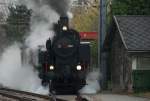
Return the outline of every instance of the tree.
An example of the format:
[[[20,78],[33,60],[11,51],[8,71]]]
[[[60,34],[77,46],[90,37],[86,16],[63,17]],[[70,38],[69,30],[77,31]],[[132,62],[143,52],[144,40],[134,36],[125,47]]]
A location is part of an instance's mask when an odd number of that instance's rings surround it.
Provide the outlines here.
[[[17,6],[12,6],[8,8],[10,13],[7,19],[7,23],[6,21],[7,24],[5,28],[6,28],[6,33],[8,38],[10,42],[14,41],[23,42],[26,35],[30,28],[30,22],[31,14],[31,10],[27,9],[27,7],[23,5],[15,5]]]
[[[122,15],[150,15],[150,11],[149,13],[150,9],[150,0],[113,0],[112,2],[112,6],[113,14]]]
[[[113,23],[113,15],[150,15],[150,0],[107,0],[107,31],[110,31],[108,32],[109,34],[112,29]]]
[[[88,8],[84,7],[86,8],[82,7],[80,8],[81,7],[76,8],[73,13],[74,15],[73,19],[72,19],[71,23],[75,29],[76,29],[81,32],[82,30],[82,32],[87,31],[98,31],[99,16],[99,7],[98,5],[95,7],[90,7]]]
[[[98,44],[97,40],[93,40],[95,41],[91,41],[91,62],[93,66],[94,67],[98,67]]]
[[[71,22],[72,25],[74,29],[78,30],[80,32],[90,32],[94,31],[98,32],[99,15],[99,3],[97,2],[96,6],[92,6],[87,8],[81,7],[81,8],[79,7],[75,9],[73,15],[74,13],[74,16]],[[91,57],[92,67],[97,67],[98,63],[98,44],[97,40],[93,40],[92,42],[91,40]]]

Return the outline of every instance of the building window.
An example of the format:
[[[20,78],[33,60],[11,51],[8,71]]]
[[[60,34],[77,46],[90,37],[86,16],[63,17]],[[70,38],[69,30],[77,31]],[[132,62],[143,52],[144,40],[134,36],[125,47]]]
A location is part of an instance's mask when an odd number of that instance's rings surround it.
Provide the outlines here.
[[[137,60],[137,69],[147,70],[148,68],[150,71],[150,57],[138,57]]]

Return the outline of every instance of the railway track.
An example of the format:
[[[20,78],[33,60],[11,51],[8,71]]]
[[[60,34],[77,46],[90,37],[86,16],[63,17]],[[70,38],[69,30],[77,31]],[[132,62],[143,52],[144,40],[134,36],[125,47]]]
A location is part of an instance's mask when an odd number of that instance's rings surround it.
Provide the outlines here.
[[[22,91],[20,91],[12,89],[4,88],[0,88],[0,98],[3,98],[3,100],[0,99],[0,101],[67,101],[65,100],[55,98],[55,96],[47,96],[33,93]]]

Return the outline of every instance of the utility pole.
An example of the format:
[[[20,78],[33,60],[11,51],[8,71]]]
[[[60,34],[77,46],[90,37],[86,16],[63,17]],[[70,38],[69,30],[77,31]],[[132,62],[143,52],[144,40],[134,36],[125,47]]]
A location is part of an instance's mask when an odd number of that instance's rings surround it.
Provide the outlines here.
[[[99,66],[100,68],[101,78],[100,82],[102,89],[106,89],[107,85],[107,68],[106,63],[107,55],[105,51],[104,50],[104,42],[106,34],[106,0],[100,0],[100,24],[99,28],[100,26],[99,30],[100,28],[99,35]]]

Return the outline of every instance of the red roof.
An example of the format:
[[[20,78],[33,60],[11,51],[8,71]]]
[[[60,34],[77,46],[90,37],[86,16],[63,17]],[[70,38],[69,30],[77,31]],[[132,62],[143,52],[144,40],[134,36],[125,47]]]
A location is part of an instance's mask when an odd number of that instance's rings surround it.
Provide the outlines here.
[[[98,38],[98,32],[80,32],[81,41],[82,40],[97,40]]]

